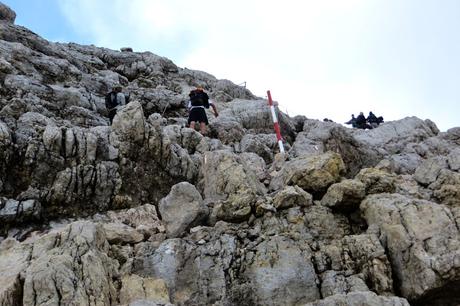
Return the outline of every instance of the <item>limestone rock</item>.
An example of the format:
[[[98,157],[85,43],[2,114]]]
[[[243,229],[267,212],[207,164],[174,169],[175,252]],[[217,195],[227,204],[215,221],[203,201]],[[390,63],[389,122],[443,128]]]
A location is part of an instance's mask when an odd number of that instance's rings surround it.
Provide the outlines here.
[[[118,223],[108,223],[103,225],[107,241],[110,243],[120,244],[121,243],[125,243],[132,244],[141,242],[145,237],[140,233],[134,229],[127,225],[122,224]]]
[[[207,216],[207,208],[204,204],[201,196],[194,186],[187,182],[183,182],[173,186],[170,193],[160,201],[159,209],[162,219],[166,226],[166,232],[169,237],[177,237],[183,235],[188,228],[200,224]]]
[[[305,303],[319,299],[320,295],[318,289],[316,276],[313,265],[310,259],[311,255],[308,249],[301,249],[286,238],[279,236],[275,236],[269,240],[265,241],[258,245],[256,254],[253,262],[247,269],[245,274],[248,278],[254,291],[254,303],[264,305],[296,304]]]
[[[457,148],[457,149],[451,152],[448,157],[449,168],[455,171],[459,171],[460,169],[460,149]]]
[[[410,300],[416,299],[430,294],[433,290],[439,289],[459,279],[460,266],[457,259],[460,253],[459,231],[450,211],[442,206],[428,201],[415,199],[395,194],[380,194],[367,197],[361,204],[361,209],[369,226],[368,232],[380,231],[382,243],[386,245],[389,250],[389,257],[396,275],[395,275],[400,285],[401,294]]]
[[[427,185],[435,181],[437,177],[442,169],[446,169],[448,166],[446,158],[442,157],[434,157],[436,158],[431,158],[423,162],[417,169],[414,174],[414,178],[421,184]]]
[[[395,188],[396,179],[396,175],[389,173],[385,171],[374,168],[365,168],[360,171],[355,178],[365,184],[366,194],[383,193],[390,193],[394,192]]]
[[[2,3],[0,3],[0,21],[3,22],[14,23],[16,17],[16,13],[11,9],[9,7]]]
[[[315,193],[320,193],[325,192],[330,185],[338,181],[341,175],[345,170],[343,162],[339,154],[331,152],[319,155],[299,157],[287,162],[280,174],[279,174],[274,178],[275,182],[281,178],[286,185],[297,185],[308,192]],[[272,180],[272,188],[275,188],[274,182]]]
[[[65,304],[72,305],[89,303],[94,304],[108,305],[111,301],[116,299],[116,292],[111,278],[115,276],[115,263],[106,254],[106,241],[101,227],[88,222],[72,223],[55,241],[54,245],[48,246],[48,250],[42,253],[32,262],[25,272],[23,304],[52,305]]]
[[[204,194],[206,202],[217,203],[214,207],[213,212],[213,218],[218,220],[239,221],[249,218],[253,206],[257,195],[263,195],[265,192],[265,188],[258,180],[256,175],[249,167],[245,167],[239,158],[233,153],[226,151],[215,151],[204,153],[204,163],[202,169],[204,176]]]
[[[361,181],[355,180],[343,180],[342,182],[336,183],[332,185],[328,188],[327,192],[321,200],[321,204],[338,210],[345,211],[350,211],[354,210],[358,208],[360,203],[364,199],[366,190],[364,185]]]
[[[276,194],[273,200],[274,207],[278,209],[284,209],[297,206],[311,206],[313,203],[312,196],[296,185],[297,186],[288,186],[284,189]]]
[[[347,305],[376,306],[408,306],[410,305],[407,300],[403,298],[395,297],[380,296],[370,291],[364,291],[362,292],[354,292],[347,294],[339,294],[328,297],[323,300],[321,300],[305,304],[303,306],[324,306]]]
[[[145,278],[133,274],[122,278],[122,287],[120,291],[120,303],[124,305],[128,304],[132,305],[131,303],[141,300],[147,302],[155,303],[155,305],[160,304],[167,304],[170,302],[169,295],[167,288],[163,280],[159,279]]]

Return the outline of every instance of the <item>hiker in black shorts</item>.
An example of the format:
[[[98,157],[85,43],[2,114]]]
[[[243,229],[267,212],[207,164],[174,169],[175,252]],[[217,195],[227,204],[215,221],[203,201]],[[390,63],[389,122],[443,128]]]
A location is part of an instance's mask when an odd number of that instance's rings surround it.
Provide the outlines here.
[[[217,117],[218,113],[215,105],[209,99],[209,97],[202,87],[197,87],[196,89],[191,91],[189,95],[190,99],[188,106],[189,110],[189,114],[188,123],[190,128],[195,129],[195,123],[198,122],[200,123],[200,130],[201,134],[206,135],[206,125],[208,125],[208,120],[205,109],[211,107],[213,110],[215,117]]]

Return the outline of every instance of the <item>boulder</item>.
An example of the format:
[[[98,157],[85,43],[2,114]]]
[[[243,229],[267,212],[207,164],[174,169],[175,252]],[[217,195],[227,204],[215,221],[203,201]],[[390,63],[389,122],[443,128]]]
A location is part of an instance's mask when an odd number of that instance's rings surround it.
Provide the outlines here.
[[[16,13],[10,8],[6,5],[2,3],[0,3],[0,22],[5,22],[13,24],[15,20],[16,16]]]
[[[204,161],[202,171],[204,186],[204,194],[205,202],[210,203],[215,203],[211,218],[215,221],[220,220],[233,221],[237,222],[248,219],[252,211],[252,208],[255,203],[257,195],[262,195],[266,192],[264,187],[259,181],[256,174],[252,171],[250,167],[246,167],[241,160],[236,154],[226,151],[214,151],[204,153]]]
[[[105,232],[106,238],[109,243],[118,244],[133,244],[141,242],[144,238],[144,236],[136,230],[129,226],[124,224],[118,223],[107,223],[102,225]]]
[[[190,227],[198,225],[206,219],[208,211],[200,194],[194,186],[187,182],[183,182],[173,186],[170,193],[159,202],[159,211],[162,219],[165,224],[168,237],[178,237],[184,234]]]
[[[313,265],[311,261],[311,252],[307,249],[301,249],[290,239],[280,236],[275,236],[261,243],[257,247],[253,262],[246,269],[245,275],[250,283],[253,294],[252,298],[255,305],[286,305],[301,304],[314,301],[320,298],[320,294],[317,285],[317,279]]]
[[[414,174],[414,179],[421,184],[428,185],[436,180],[439,174],[442,169],[447,169],[448,167],[447,159],[444,157],[435,157],[426,160],[417,168]]]
[[[153,303],[158,304],[166,304],[170,303],[169,295],[168,290],[164,281],[160,279],[147,278],[143,278],[137,275],[133,274],[122,278],[122,284],[120,292],[120,303],[124,305],[128,304],[133,305],[130,303],[136,302],[138,306],[141,301]]]
[[[361,181],[365,186],[366,194],[383,193],[390,193],[394,192],[395,188],[396,179],[396,175],[387,172],[379,169],[373,168],[365,168],[360,171],[357,175],[355,179]]]
[[[271,186],[272,189],[277,189],[280,179],[284,184],[291,185],[297,185],[306,191],[314,194],[323,193],[326,191],[329,186],[338,181],[340,177],[345,171],[345,166],[339,154],[331,152],[328,152],[320,155],[308,156],[304,156],[288,161],[280,172],[275,177],[272,181]]]
[[[325,306],[348,305],[373,306],[408,306],[410,305],[406,299],[398,297],[390,296],[391,297],[377,295],[376,293],[369,291],[365,291],[361,292],[352,292],[348,294],[338,294],[328,297],[323,300],[319,300],[311,303],[304,304],[304,306]]]
[[[321,204],[336,210],[343,211],[352,211],[358,209],[360,203],[364,198],[366,194],[366,190],[365,186],[361,181],[355,180],[344,180],[330,186],[324,196],[321,200]]]
[[[297,206],[301,206],[305,207],[313,205],[313,200],[311,195],[296,185],[294,186],[288,186],[276,194],[273,199],[273,204],[276,209],[285,209]]]
[[[379,233],[382,244],[386,245],[393,270],[401,292],[402,296],[410,300],[416,300],[423,297],[427,297],[434,292],[439,292],[444,287],[448,288],[450,283],[460,280],[460,264],[458,260],[460,254],[459,231],[450,211],[442,206],[428,201],[416,199],[396,194],[375,194],[367,197],[361,204],[360,208],[369,227],[368,232]]]

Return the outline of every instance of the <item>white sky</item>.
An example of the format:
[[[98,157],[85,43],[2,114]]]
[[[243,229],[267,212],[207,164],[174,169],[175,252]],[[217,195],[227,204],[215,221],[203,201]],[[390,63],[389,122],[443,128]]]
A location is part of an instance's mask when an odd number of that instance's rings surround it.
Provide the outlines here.
[[[282,110],[292,115],[302,114],[310,118],[322,119],[326,117],[338,122],[348,121],[352,113],[373,111],[377,116],[382,115],[387,121],[414,115],[422,119],[430,118],[442,131],[460,124],[459,114],[460,106],[460,0],[287,0],[283,1],[241,0],[225,1],[197,0],[193,1],[177,0],[67,0],[58,2],[64,15],[77,32],[97,45],[117,49],[128,45],[138,51],[149,51],[169,58],[181,67],[202,70],[235,83],[247,82],[247,87],[255,94],[263,97],[269,88],[275,100],[279,101]]]

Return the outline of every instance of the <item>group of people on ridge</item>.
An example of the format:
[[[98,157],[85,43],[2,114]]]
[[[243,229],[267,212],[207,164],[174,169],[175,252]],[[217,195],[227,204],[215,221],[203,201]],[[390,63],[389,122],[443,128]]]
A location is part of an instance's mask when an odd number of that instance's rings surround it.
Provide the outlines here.
[[[209,123],[205,109],[212,108],[215,117],[218,117],[217,108],[202,87],[196,87],[196,89],[190,91],[189,95],[188,108],[189,111],[188,124],[190,128],[194,129],[197,122],[200,124],[200,131],[204,136],[206,133],[206,127]],[[105,98],[105,104],[108,111],[108,116],[111,125],[113,123],[113,119],[120,108],[129,103],[129,95],[125,95],[122,91],[122,87],[119,85],[115,85]]]
[[[368,116],[367,119],[361,111],[357,118],[352,113],[352,118],[347,122],[344,123],[347,124],[351,124],[353,128],[366,129],[371,129],[376,128],[379,124],[384,122],[382,115],[378,117],[374,115],[372,111],[370,111]]]

